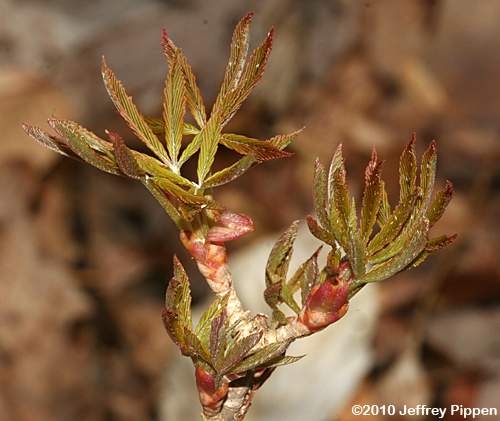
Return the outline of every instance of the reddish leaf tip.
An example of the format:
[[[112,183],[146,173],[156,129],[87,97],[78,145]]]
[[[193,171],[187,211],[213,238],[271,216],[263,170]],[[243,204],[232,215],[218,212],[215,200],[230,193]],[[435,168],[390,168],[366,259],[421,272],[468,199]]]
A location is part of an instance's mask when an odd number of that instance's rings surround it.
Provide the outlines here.
[[[269,31],[266,38],[266,43],[268,48],[271,48],[273,41],[275,33],[275,29],[274,26],[272,26]]]
[[[109,137],[114,146],[124,144],[123,138],[117,133],[109,130],[107,129],[105,129],[105,134]]]
[[[53,117],[49,118],[47,120],[48,125],[53,129],[56,130],[57,123],[60,121]]]
[[[244,22],[246,24],[250,23],[254,16],[255,16],[255,12],[251,11],[250,11],[242,18],[242,22]]]
[[[174,254],[173,259],[173,264],[174,268],[181,268],[183,269],[182,265],[180,260],[176,254]]]
[[[103,75],[104,75],[109,72],[110,69],[109,68],[107,64],[106,59],[104,55],[102,55],[101,60],[101,71]]]
[[[453,184],[450,180],[446,180],[445,187],[445,193],[448,195],[452,195],[454,192],[454,188]]]

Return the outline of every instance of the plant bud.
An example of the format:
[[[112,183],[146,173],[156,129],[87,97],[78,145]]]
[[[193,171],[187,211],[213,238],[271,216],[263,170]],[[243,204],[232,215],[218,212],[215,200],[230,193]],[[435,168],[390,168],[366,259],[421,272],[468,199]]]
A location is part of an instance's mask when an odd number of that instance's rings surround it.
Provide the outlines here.
[[[218,215],[216,219],[217,225],[213,227],[208,231],[207,238],[208,241],[214,243],[222,243],[237,239],[253,231],[254,231],[254,225],[252,219],[246,215],[225,211]]]
[[[349,287],[347,282],[339,283],[337,278],[332,280],[328,279],[322,283],[314,286],[308,296],[305,307],[300,316],[300,321],[312,332],[319,330],[337,321],[347,312],[348,306],[348,301]]]
[[[215,413],[218,413],[227,395],[229,386],[227,381],[223,381],[220,387],[216,388],[216,383],[213,375],[200,366],[197,366],[195,370],[196,385],[199,393],[199,398],[202,405],[205,410]]]

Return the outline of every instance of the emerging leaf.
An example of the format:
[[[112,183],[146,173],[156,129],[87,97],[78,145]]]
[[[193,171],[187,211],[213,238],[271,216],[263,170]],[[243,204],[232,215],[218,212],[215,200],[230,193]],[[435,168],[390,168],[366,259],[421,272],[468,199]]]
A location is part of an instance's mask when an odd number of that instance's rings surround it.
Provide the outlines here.
[[[97,152],[88,144],[90,138],[92,138],[92,134],[74,123],[66,120],[50,119],[49,124],[57,133],[67,141],[70,148],[73,152],[83,160],[97,168],[109,173],[117,175],[121,174],[116,164],[112,159],[105,155]]]
[[[314,209],[317,216],[322,226],[326,227],[329,225],[328,214],[328,210],[329,206],[328,201],[328,189],[326,176],[324,168],[320,162],[319,158],[316,158],[315,165],[313,185],[313,191]]]
[[[207,178],[204,184],[204,188],[211,188],[223,185],[228,183],[234,180],[242,175],[257,162],[257,159],[252,156],[245,156],[229,167],[223,169],[217,172],[211,176]]]
[[[366,245],[369,239],[377,217],[382,199],[382,186],[380,172],[382,161],[378,161],[375,149],[373,149],[372,157],[365,171],[365,186],[363,196],[361,215],[361,235]]]
[[[164,53],[168,60],[169,66],[172,66],[176,58],[180,64],[185,80],[185,86],[186,98],[189,109],[200,128],[204,126],[207,120],[205,108],[201,93],[196,83],[196,80],[190,65],[188,63],[186,58],[182,52],[172,41],[168,36],[167,32],[163,29],[162,36],[162,45]]]
[[[260,331],[249,335],[239,340],[230,348],[228,350],[220,367],[219,371],[222,373],[228,373],[242,361],[257,344],[261,338],[263,333],[264,332]]]
[[[211,323],[215,318],[219,317],[220,313],[226,308],[229,297],[229,293],[222,297],[215,300],[202,315],[197,325],[195,330],[195,334],[199,337],[204,346],[209,346],[209,338],[211,330]]]
[[[176,165],[182,141],[184,125],[185,101],[186,103],[184,78],[181,65],[179,54],[175,54],[171,63],[168,75],[165,82],[163,109],[163,116],[165,128],[165,140],[171,161]]]
[[[400,175],[400,203],[404,202],[412,195],[415,190],[416,186],[417,164],[416,160],[415,149],[416,136],[414,132],[410,141],[403,151],[403,152],[400,158],[400,165],[399,169]]]
[[[197,353],[201,352],[191,337],[186,338],[186,332],[191,332],[191,299],[189,283],[187,276],[177,257],[174,257],[174,276],[170,282],[167,289],[165,303],[165,307],[162,314],[164,323],[167,331],[173,340],[180,348],[183,353],[187,355],[191,355],[194,347]]]
[[[400,202],[392,211],[380,172],[382,162],[378,160],[375,149],[365,172],[365,184],[359,226],[354,197],[349,196],[341,146],[337,148],[329,170],[326,195],[324,169],[318,161],[315,166],[314,195],[315,210],[320,223],[310,216],[306,220],[313,235],[331,246],[335,262],[327,263],[327,267],[335,267],[347,262],[354,277],[349,287],[349,297],[357,292],[365,283],[383,280],[411,266],[417,266],[434,250],[433,245],[440,248],[452,243],[454,237],[439,237],[435,240],[428,241],[428,230],[442,215],[452,196],[452,185],[448,182],[443,190],[436,194],[431,202],[434,183],[437,158],[435,141],[432,143],[422,157],[419,186],[417,186],[417,162],[415,152],[415,135],[405,148],[400,159]],[[280,293],[295,307],[289,296],[287,289]],[[380,229],[372,237],[372,230],[377,221]],[[328,221],[324,222],[326,212],[328,212]]]
[[[282,234],[273,247],[266,266],[266,284],[268,287],[275,283],[280,283],[285,280],[293,250],[293,246],[297,233],[299,224],[299,220],[293,222],[291,226]]]
[[[383,180],[381,180],[381,201],[378,214],[377,215],[377,221],[380,227],[386,225],[391,215],[391,207],[388,200],[388,196],[385,188],[385,184]]]
[[[433,187],[434,187],[437,159],[436,142],[432,141],[428,149],[424,153],[422,159],[420,177],[420,186],[422,190],[423,194],[423,201],[422,206],[424,211],[428,209],[431,200]]]
[[[117,164],[120,170],[126,175],[132,178],[140,179],[144,177],[145,173],[139,166],[136,161],[133,154],[126,146],[121,136],[114,132],[106,131],[107,135],[111,140],[113,144],[114,152]]]
[[[262,348],[243,360],[242,362],[232,369],[233,372],[238,373],[243,373],[249,370],[253,370],[259,368],[267,367],[267,363],[268,364],[272,365],[275,359],[284,354],[290,343],[289,341],[279,342],[273,343]]]
[[[291,156],[292,153],[282,150],[272,144],[270,140],[265,141],[249,138],[245,136],[233,134],[224,134],[220,140],[223,145],[243,155],[252,155],[259,161],[263,162],[264,161],[287,157]]]
[[[47,148],[60,154],[68,157],[72,155],[72,151],[68,150],[68,146],[64,139],[60,138],[50,135],[38,127],[34,126],[31,126],[27,124],[22,125],[24,131],[33,139],[43,146]]]
[[[376,266],[360,279],[364,282],[377,282],[388,278],[403,270],[418,256],[425,246],[427,239],[429,224],[428,220],[424,218],[415,231],[415,235],[407,239],[403,247],[403,251],[385,262]]]
[[[429,220],[431,227],[440,219],[444,212],[447,206],[451,200],[453,195],[453,186],[451,182],[447,179],[445,188],[437,193],[429,208],[426,215]]]
[[[225,100],[228,94],[236,89],[241,79],[248,52],[249,44],[249,31],[251,21],[254,15],[253,13],[249,13],[241,19],[234,30],[231,44],[229,60],[220,91],[214,106],[214,111],[223,108]]]
[[[164,87],[162,118],[143,116],[127,93],[122,83],[102,58],[102,74],[105,86],[115,106],[134,133],[152,152],[152,156],[128,148],[120,136],[113,132],[108,132],[112,142],[104,140],[75,123],[67,120],[50,119],[49,123],[59,136],[50,135],[39,128],[27,125],[23,126],[28,135],[44,146],[58,153],[82,160],[106,172],[136,179],[143,183],[178,226],[185,230],[193,229],[193,221],[198,214],[205,221],[205,210],[222,209],[204,194],[206,190],[233,181],[254,165],[272,159],[291,156],[284,150],[298,133],[279,135],[267,140],[260,140],[235,134],[223,134],[222,129],[248,96],[255,85],[262,76],[272,44],[272,29],[261,45],[248,56],[249,29],[252,13],[241,20],[234,32],[229,62],[219,94],[209,119],[192,70],[183,53],[163,30],[162,45],[169,67]],[[246,156],[233,164],[210,175],[220,142]],[[181,175],[181,166],[198,152],[197,183]],[[184,121],[186,104],[194,118],[196,125]],[[183,148],[184,136],[194,136]]]
[[[170,163],[164,147],[148,125],[133,102],[131,97],[127,94],[123,85],[116,77],[112,71],[107,65],[103,56],[102,63],[102,74],[106,89],[121,116],[125,119],[138,138],[142,140],[163,162]]]

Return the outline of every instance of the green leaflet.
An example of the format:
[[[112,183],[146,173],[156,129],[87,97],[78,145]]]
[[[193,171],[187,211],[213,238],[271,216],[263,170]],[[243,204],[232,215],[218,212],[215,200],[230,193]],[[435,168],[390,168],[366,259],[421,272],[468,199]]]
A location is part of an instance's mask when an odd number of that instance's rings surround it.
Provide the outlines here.
[[[218,369],[219,372],[224,374],[228,373],[242,361],[248,354],[257,344],[261,338],[263,333],[264,332],[260,331],[249,335],[235,342],[227,351]]]
[[[431,239],[426,243],[425,250],[429,252],[435,252],[451,244],[456,240],[457,236],[457,234],[453,234],[455,235],[447,236],[449,235],[444,235]]]
[[[37,126],[32,126],[23,123],[22,126],[24,131],[33,139],[43,146],[49,149],[62,155],[70,157],[68,145],[62,140],[50,135]]]
[[[224,309],[211,321],[210,342],[210,352],[212,364],[217,370],[222,364],[227,343],[226,335],[226,331],[228,327],[227,311]]]
[[[291,142],[302,132],[303,128],[290,133],[286,134],[277,135],[269,139],[268,142],[275,147],[281,150],[285,148],[290,145]]]
[[[347,186],[346,181],[346,174],[344,168],[339,168],[334,174],[333,179],[334,177],[333,192],[334,204],[339,214],[342,219],[342,224],[345,230],[348,226],[348,222],[351,215],[351,205]]]
[[[325,170],[320,161],[319,158],[316,158],[315,163],[314,175],[313,180],[313,197],[314,209],[320,223],[323,227],[327,227],[329,225],[328,214],[328,200],[327,181],[326,177]]]
[[[174,222],[181,230],[185,230],[189,228],[183,217],[179,211],[176,207],[162,190],[154,183],[150,177],[146,177],[140,181],[147,188]]]
[[[171,161],[176,165],[177,160],[181,146],[184,126],[185,102],[186,104],[184,77],[180,60],[178,54],[174,54],[165,83],[163,107],[163,117],[165,128],[165,140]]]
[[[273,310],[277,312],[277,316],[277,320],[285,321],[285,317],[282,312],[278,310],[278,305],[282,302],[281,293],[282,285],[276,277],[269,280],[270,284],[264,291],[264,297],[265,301]],[[273,312],[273,318],[275,318]]]
[[[335,243],[335,237],[328,231],[320,226],[316,220],[309,214],[306,218],[307,225],[312,235],[325,243],[333,246]]]
[[[206,136],[207,131],[212,134],[217,131],[221,132],[216,120],[210,119],[208,123],[204,126],[202,130],[197,133],[191,141],[182,152],[179,161],[179,166],[183,165],[187,160],[199,150],[202,143]]]
[[[303,303],[309,292],[312,287],[316,282],[318,278],[319,272],[317,258],[322,246],[320,246],[310,258],[303,263],[296,271],[289,281],[284,284],[281,293],[283,300],[292,310],[298,314],[300,313],[301,309],[294,299],[293,295],[301,288],[302,298]]]
[[[111,143],[99,137],[95,134],[73,121],[69,120],[53,119],[49,119],[49,125],[51,121],[58,121],[60,124],[65,126],[68,131],[74,132],[79,134],[81,140],[97,152],[104,155],[114,161],[113,147]]]
[[[167,331],[174,341],[181,349],[182,352],[189,355],[193,345],[193,341],[191,337],[186,338],[186,332],[191,332],[191,297],[189,283],[187,276],[182,266],[176,256],[174,256],[174,275],[167,288],[163,318]]]
[[[437,193],[428,210],[426,215],[429,220],[431,227],[440,219],[452,198],[453,194],[453,185],[448,179],[446,182],[445,188]]]
[[[75,125],[68,121],[55,119],[50,119],[49,124],[57,133],[67,141],[69,146],[73,152],[86,162],[99,169],[106,172],[117,175],[121,174],[115,162],[107,156],[98,153],[88,145],[87,141],[89,132],[80,127]]]
[[[144,119],[147,124],[153,132],[153,133],[157,135],[161,135],[165,133],[164,121],[163,118],[147,116],[144,116]]]
[[[168,178],[154,177],[151,180],[151,182],[157,185],[160,189],[165,191],[171,194],[184,203],[190,205],[195,205],[200,206],[207,205],[211,201],[204,196],[194,194],[190,192],[185,190],[172,182]]]
[[[372,264],[379,264],[402,252],[404,247],[408,242],[410,238],[417,234],[417,230],[421,228],[422,218],[421,212],[419,208],[415,207],[410,217],[398,235],[388,245],[371,256],[368,261]]]
[[[209,339],[211,327],[211,322],[214,318],[218,317],[221,312],[226,308],[228,302],[229,296],[229,292],[222,297],[215,300],[212,303],[202,315],[195,329],[195,333],[200,339],[204,346],[209,346]]]
[[[348,222],[351,215],[349,196],[345,178],[345,170],[343,166],[334,172],[333,177],[332,197],[330,199],[330,226],[336,239],[345,250],[348,250]]]
[[[293,245],[295,241],[300,221],[296,220],[291,225],[279,238],[272,249],[266,265],[266,284],[268,287],[275,283],[282,282],[286,277],[290,260],[293,252]]]
[[[144,119],[153,132],[158,135],[165,135],[165,127],[163,118],[145,116]],[[200,129],[189,123],[184,122],[183,126],[183,130],[182,134],[187,136],[188,135],[194,135],[199,133]]]
[[[252,156],[245,156],[229,167],[223,169],[215,173],[206,179],[203,185],[204,188],[211,188],[223,185],[232,181],[244,174],[247,170],[253,166],[258,161]]]
[[[292,364],[298,361],[304,357],[306,355],[296,356],[292,356],[282,355],[284,356],[279,356],[272,360],[266,363],[265,366],[267,368],[274,368],[286,365]]]
[[[220,112],[224,109],[227,95],[236,89],[240,82],[248,53],[249,43],[249,30],[251,21],[253,17],[253,13],[249,13],[240,20],[233,33],[228,64],[225,73],[223,81],[218,95],[213,108],[214,113]]]
[[[330,202],[330,206],[334,205],[333,204],[334,196],[334,176],[336,172],[344,167],[344,162],[342,152],[342,144],[339,144],[332,158],[329,169],[328,180],[328,195]]]
[[[365,171],[365,185],[363,195],[361,214],[361,219],[360,230],[365,244],[367,243],[370,237],[378,215],[382,199],[382,184],[380,174],[380,170],[382,162],[378,160],[375,149],[373,149],[372,157]]]
[[[260,140],[247,137],[242,135],[232,134],[223,134],[220,140],[220,143],[228,148],[233,150],[243,155],[252,155],[260,161],[264,161],[287,157],[291,156],[292,153],[282,150],[272,144],[270,140]]]
[[[113,144],[114,152],[116,161],[120,170],[126,175],[132,178],[141,179],[145,174],[144,172],[137,163],[131,150],[126,147],[125,143],[122,138],[118,134],[108,131],[107,133],[111,140]]]
[[[184,333],[185,350],[184,354],[189,356],[195,359],[200,359],[207,363],[210,361],[210,355],[207,349],[195,334],[188,328],[184,328],[183,335]]]
[[[219,122],[216,118],[211,117],[206,125],[202,130],[199,135],[195,136],[192,143],[194,143],[195,139],[200,135],[200,152],[198,160],[198,166],[197,171],[198,179],[198,183],[201,187],[211,168],[215,158],[221,133],[221,126]]]
[[[148,125],[140,112],[132,101],[132,97],[128,96],[121,82],[117,79],[112,71],[107,65],[103,57],[102,64],[102,72],[104,83],[109,95],[120,114],[127,122],[138,138],[141,140],[163,161],[170,164],[167,154],[164,147]]]
[[[220,106],[215,105],[211,116],[217,115],[223,127],[234,115],[248,96],[253,88],[262,76],[265,69],[272,44],[273,34],[273,30],[271,30],[261,45],[254,50],[246,62],[242,70],[241,76],[234,87],[224,96]]]
[[[415,235],[411,236],[405,244],[404,243],[403,251],[385,262],[376,266],[362,277],[359,280],[365,283],[381,281],[390,277],[404,269],[419,255],[424,248],[426,243],[429,224],[428,220],[424,218],[420,223],[418,227],[415,231]]]
[[[349,246],[347,256],[349,260],[352,270],[356,278],[359,278],[363,276],[366,270],[366,251],[365,244],[358,231],[350,227],[349,232]]]
[[[257,351],[251,355],[247,357],[231,370],[235,373],[243,373],[247,371],[262,367],[266,365],[266,363],[272,363],[273,360],[278,357],[285,352],[288,347],[290,343],[288,340],[284,342],[277,342],[266,346]]]
[[[175,173],[166,167],[166,165],[154,158],[148,155],[132,150],[131,151],[136,161],[141,170],[142,170],[150,175],[150,176],[158,178],[164,178],[180,186],[191,188],[195,188],[194,183],[178,174]]]
[[[416,138],[414,133],[411,139],[403,151],[400,158],[399,174],[400,176],[399,183],[400,181],[400,203],[402,203],[410,197],[413,193],[415,191],[416,185],[417,165],[415,151],[415,144]]]
[[[381,200],[379,210],[377,216],[377,221],[379,226],[381,227],[387,224],[392,213],[390,203],[389,205],[388,197],[387,193],[385,189],[385,184],[383,180],[381,180]]]
[[[415,193],[408,198],[407,198],[405,202],[401,203],[395,208],[388,221],[372,239],[368,244],[367,250],[369,255],[372,255],[379,250],[391,242],[398,234],[410,215],[415,205],[418,194]]]
[[[423,263],[431,254],[436,252],[443,248],[448,246],[452,244],[457,238],[457,234],[450,236],[444,235],[427,241],[425,248],[417,257],[412,263],[412,267],[416,267]]]
[[[203,127],[206,122],[206,112],[204,103],[194,75],[192,69],[183,53],[169,38],[167,32],[163,29],[162,38],[162,45],[164,53],[167,58],[169,66],[172,66],[175,56],[177,55],[181,66],[185,81],[186,97],[188,107],[199,127]]]
[[[191,312],[191,298],[189,281],[186,273],[182,265],[177,256],[174,256],[174,275],[175,279],[179,282],[180,286],[179,293],[180,294],[179,299],[175,308],[179,316],[179,319],[182,324],[191,329],[192,325]]]
[[[436,142],[432,141],[428,148],[424,153],[422,157],[420,177],[420,186],[422,190],[423,196],[422,208],[425,212],[429,207],[432,195],[435,179],[436,167],[437,161]]]

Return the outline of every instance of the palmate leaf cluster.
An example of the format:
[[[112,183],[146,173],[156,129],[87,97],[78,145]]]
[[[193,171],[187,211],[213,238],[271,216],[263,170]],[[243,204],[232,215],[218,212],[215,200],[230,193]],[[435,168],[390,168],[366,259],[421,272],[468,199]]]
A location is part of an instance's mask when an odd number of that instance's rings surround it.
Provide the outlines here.
[[[264,298],[273,311],[273,321],[278,325],[285,325],[289,322],[280,306],[285,304],[298,315],[304,311],[311,289],[316,285],[325,281],[327,277],[339,277],[335,282],[350,282],[350,296],[366,283],[384,280],[407,268],[418,266],[432,253],[450,244],[457,237],[445,235],[431,238],[428,232],[443,214],[452,197],[453,191],[451,182],[447,181],[445,187],[433,195],[437,158],[436,145],[433,141],[423,155],[418,172],[414,135],[400,157],[399,179],[400,189],[399,203],[392,210],[381,174],[382,163],[374,150],[365,171],[364,189],[362,197],[361,208],[358,213],[354,197],[349,194],[341,145],[336,149],[327,172],[319,160],[315,162],[313,195],[316,218],[309,215],[306,220],[313,235],[331,247],[325,268],[320,271],[318,267],[319,249],[297,269],[292,276],[288,278],[288,269],[298,228],[299,221],[295,221],[276,242],[270,254],[265,272],[266,286]],[[339,273],[340,262],[348,262],[348,271]],[[295,298],[300,294],[300,305]]]
[[[277,342],[255,349],[263,334],[263,330],[258,330],[244,337],[239,334],[237,325],[230,325],[226,310],[229,294],[216,299],[203,314],[194,329],[191,316],[191,298],[188,278],[180,262],[174,257],[174,276],[170,282],[167,290],[165,307],[163,311],[163,320],[170,337],[180,349],[183,354],[190,357],[196,366],[201,366],[212,374],[218,383],[225,375],[235,378],[249,371],[275,367],[296,362],[300,357],[285,356],[285,351],[289,345],[289,341]]]
[[[413,136],[400,157],[399,174],[400,195],[398,204],[392,209],[381,176],[382,163],[374,150],[365,172],[365,181],[360,212],[357,211],[354,197],[349,195],[341,146],[336,150],[327,173],[318,159],[315,166],[314,187],[314,204],[317,220],[310,215],[307,220],[310,230],[315,236],[335,249],[339,249],[344,257],[349,263],[355,285],[381,281],[409,267],[415,267],[424,261],[428,255],[450,244],[457,237],[445,235],[433,238],[429,237],[429,231],[442,215],[452,196],[453,190],[451,183],[447,180],[445,188],[433,195],[437,158],[436,145],[433,141],[423,155],[418,172],[415,150],[415,137]]]
[[[225,126],[238,110],[262,76],[271,50],[273,35],[272,29],[261,44],[249,54],[249,31],[252,14],[248,14],[236,26],[232,40],[229,60],[220,90],[212,109],[208,114],[193,72],[183,53],[164,32],[162,38],[163,51],[168,63],[168,72],[163,89],[163,109],[161,117],[147,117],[142,115],[125,89],[103,58],[102,71],[105,87],[116,108],[135,135],[149,150],[150,154],[129,149],[119,134],[107,131],[109,141],[100,137],[72,121],[54,118],[48,119],[56,134],[50,134],[38,127],[23,125],[26,132],[33,138],[45,146],[61,154],[82,160],[106,172],[136,179],[143,183],[177,224],[185,230],[188,223],[202,208],[218,208],[209,194],[212,188],[228,183],[245,173],[252,166],[264,161],[289,156],[290,152],[284,151],[297,133],[276,136],[265,141],[223,131]],[[213,171],[213,164],[220,144],[243,156],[233,164],[218,171]],[[197,159],[197,180],[191,180],[182,175],[182,167],[189,159]]]

